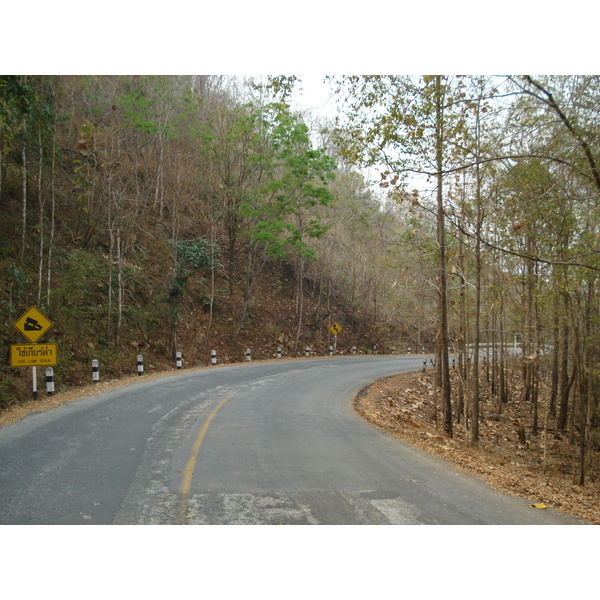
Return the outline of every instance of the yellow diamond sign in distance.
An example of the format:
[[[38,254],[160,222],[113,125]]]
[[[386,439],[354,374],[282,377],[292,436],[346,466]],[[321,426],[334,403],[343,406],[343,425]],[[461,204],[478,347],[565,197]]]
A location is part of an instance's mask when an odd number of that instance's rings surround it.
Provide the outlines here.
[[[35,307],[31,307],[14,323],[14,327],[33,344],[48,331],[53,324]]]
[[[337,323],[333,323],[330,328],[330,330],[334,335],[338,335],[342,331],[342,327]]]

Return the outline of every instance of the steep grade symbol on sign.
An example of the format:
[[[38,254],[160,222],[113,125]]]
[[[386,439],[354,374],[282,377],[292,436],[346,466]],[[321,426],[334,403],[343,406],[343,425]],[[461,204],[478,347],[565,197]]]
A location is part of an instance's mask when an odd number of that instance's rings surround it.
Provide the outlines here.
[[[40,331],[44,328],[43,327],[37,320],[31,318],[31,317],[27,317],[25,321],[23,327],[24,331]]]
[[[44,314],[35,307],[31,307],[14,323],[14,327],[26,338],[32,343],[34,343],[48,331],[52,327],[52,322],[47,319]]]

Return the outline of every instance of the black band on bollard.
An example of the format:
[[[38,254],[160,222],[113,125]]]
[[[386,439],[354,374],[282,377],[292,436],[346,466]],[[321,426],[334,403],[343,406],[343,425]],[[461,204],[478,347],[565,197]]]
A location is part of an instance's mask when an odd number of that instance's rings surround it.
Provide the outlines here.
[[[46,373],[47,395],[51,397],[54,393],[54,389],[53,368],[51,367],[47,367],[46,369]]]

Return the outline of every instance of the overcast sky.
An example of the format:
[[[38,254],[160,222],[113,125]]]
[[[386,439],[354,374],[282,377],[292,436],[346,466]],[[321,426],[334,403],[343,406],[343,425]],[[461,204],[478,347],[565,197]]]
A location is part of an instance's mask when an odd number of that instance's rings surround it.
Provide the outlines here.
[[[327,116],[334,117],[337,111],[336,102],[329,82],[324,82],[325,75],[311,74],[307,75],[299,75],[301,82],[296,85],[292,97],[292,103],[296,105],[311,109],[315,116]]]
[[[7,74],[191,74],[394,73],[398,74],[439,73],[487,74],[513,72],[567,74],[600,72],[596,29],[598,6],[586,0],[571,0],[566,10],[557,10],[541,0],[505,0],[501,5],[473,0],[432,0],[426,4],[380,1],[354,6],[340,0],[306,0],[299,4],[283,5],[272,0],[228,0],[214,5],[171,0],[166,5],[110,0],[97,4],[68,0],[30,0],[25,4],[4,2],[2,9],[3,30],[0,39],[1,70]]]

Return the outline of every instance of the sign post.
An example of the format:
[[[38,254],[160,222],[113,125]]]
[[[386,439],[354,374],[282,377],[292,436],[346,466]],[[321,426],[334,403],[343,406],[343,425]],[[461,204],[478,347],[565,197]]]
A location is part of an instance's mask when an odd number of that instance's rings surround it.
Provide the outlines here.
[[[17,367],[32,366],[33,390],[33,399],[37,400],[37,366],[53,366],[57,364],[57,353],[56,344],[37,344],[36,342],[51,328],[52,324],[37,308],[32,306],[14,323],[14,327],[29,341],[31,345],[11,345],[10,358],[10,365]]]
[[[337,352],[337,335],[342,332],[342,327],[336,322],[335,322],[331,325],[330,330],[334,335],[333,354],[335,355]]]

